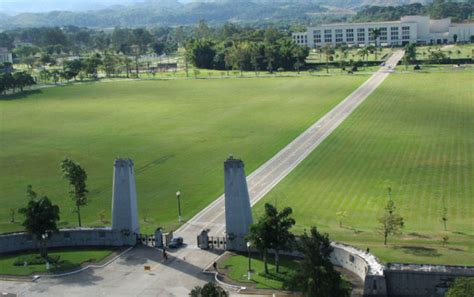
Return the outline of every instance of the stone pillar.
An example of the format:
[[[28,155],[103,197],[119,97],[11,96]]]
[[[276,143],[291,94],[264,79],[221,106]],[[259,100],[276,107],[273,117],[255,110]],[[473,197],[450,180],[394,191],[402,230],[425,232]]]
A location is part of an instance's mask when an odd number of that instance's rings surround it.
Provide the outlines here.
[[[247,251],[245,236],[248,232],[249,228],[252,223],[252,216],[249,196],[244,168],[244,164],[242,160],[235,159],[231,156],[224,162],[225,188],[225,207],[226,225],[227,247],[228,250],[240,251]]]
[[[126,230],[133,234],[139,234],[139,229],[137,205],[136,191],[133,160],[127,159],[116,159],[114,165],[113,189],[112,198],[112,229],[122,231]]]
[[[155,232],[155,247],[163,247],[163,235],[162,230],[161,228],[157,228]]]

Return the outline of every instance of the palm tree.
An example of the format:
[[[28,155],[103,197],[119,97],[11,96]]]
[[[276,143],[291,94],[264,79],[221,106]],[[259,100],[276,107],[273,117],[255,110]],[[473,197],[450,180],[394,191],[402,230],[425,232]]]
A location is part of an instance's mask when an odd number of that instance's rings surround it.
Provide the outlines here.
[[[331,58],[332,60],[332,55],[334,54],[334,50],[330,44],[326,44],[323,49],[324,52],[326,57],[326,72],[329,73],[329,62]]]
[[[368,60],[369,50],[367,46],[364,47],[363,47],[358,50],[358,54],[362,59],[363,62],[365,60],[363,59],[367,57]],[[365,68],[365,62],[364,64],[364,70]]]
[[[376,28],[371,31],[371,34],[375,42],[375,60],[377,60],[377,55],[378,43],[378,39],[381,35],[381,30],[380,28]]]

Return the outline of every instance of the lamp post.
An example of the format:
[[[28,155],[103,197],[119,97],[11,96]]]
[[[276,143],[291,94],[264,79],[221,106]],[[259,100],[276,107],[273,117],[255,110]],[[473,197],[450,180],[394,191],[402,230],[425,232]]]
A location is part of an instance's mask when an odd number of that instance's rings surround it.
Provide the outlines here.
[[[50,264],[48,260],[47,253],[47,246],[46,241],[48,237],[48,233],[45,233],[41,235],[42,239],[42,246],[43,244],[42,252],[41,252],[43,257],[45,258],[46,269],[48,272],[50,268]]]
[[[181,193],[180,191],[177,191],[176,194],[178,206],[178,212],[179,222],[181,225],[182,220],[181,209],[180,199]]]
[[[248,280],[251,280],[251,272],[252,274],[251,265],[251,257],[250,252],[251,242],[247,242],[246,245],[247,243],[248,255]]]

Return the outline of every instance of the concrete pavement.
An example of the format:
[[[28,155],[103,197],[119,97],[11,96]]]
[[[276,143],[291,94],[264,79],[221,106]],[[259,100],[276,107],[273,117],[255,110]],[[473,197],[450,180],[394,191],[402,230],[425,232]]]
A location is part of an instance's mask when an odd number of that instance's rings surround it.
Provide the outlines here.
[[[216,236],[224,236],[224,197],[222,196],[215,201],[180,228],[174,233],[183,237],[187,246],[177,251],[169,253],[170,259],[166,261],[162,260],[161,252],[153,248],[141,247],[136,248],[121,257],[107,267],[99,269],[90,269],[75,275],[57,278],[42,278],[32,283],[8,282],[0,282],[0,292],[16,293],[21,296],[188,296],[189,291],[195,286],[204,284],[212,279],[211,275],[200,273],[203,269],[210,265],[219,255],[211,251],[199,250],[196,245],[196,237],[202,229],[210,229],[210,234]],[[252,206],[256,203],[286,176],[340,125],[385,79],[403,56],[403,50],[395,52],[378,72],[374,74],[362,85],[332,110],[304,132],[277,154],[254,172],[248,176],[248,184]],[[150,272],[144,272],[144,264],[152,267]]]

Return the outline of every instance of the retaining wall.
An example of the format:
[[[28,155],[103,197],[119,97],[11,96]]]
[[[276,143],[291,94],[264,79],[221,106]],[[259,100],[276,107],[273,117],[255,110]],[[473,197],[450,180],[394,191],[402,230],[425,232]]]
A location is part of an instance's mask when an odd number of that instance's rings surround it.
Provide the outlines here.
[[[474,267],[462,266],[446,266],[428,265],[406,264],[388,264],[384,271],[384,275],[386,280],[387,288],[390,297],[406,297],[410,296],[427,297],[443,297],[447,290],[452,284],[457,277],[474,277]]]
[[[109,246],[113,247],[130,246],[136,245],[136,234],[127,234],[117,230],[113,230],[110,228],[79,228],[77,229],[63,229],[58,232],[52,234],[48,241],[48,248],[71,247]],[[33,236],[26,233],[13,233],[9,234],[4,234],[0,235],[0,254],[31,250],[37,249],[39,245],[37,240]]]

